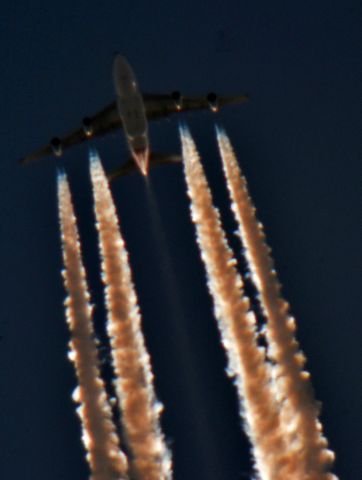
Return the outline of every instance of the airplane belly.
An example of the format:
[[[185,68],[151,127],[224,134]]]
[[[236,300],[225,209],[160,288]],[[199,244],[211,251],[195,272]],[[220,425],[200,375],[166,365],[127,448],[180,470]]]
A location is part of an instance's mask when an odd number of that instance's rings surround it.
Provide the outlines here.
[[[125,96],[130,95],[138,92],[138,87],[137,83],[136,78],[133,71],[128,63],[122,56],[118,55],[114,60],[113,69],[113,77],[114,85],[116,92],[117,96]]]
[[[147,120],[143,100],[141,96],[137,94],[130,95],[132,96],[127,96],[117,97],[117,103],[118,111],[122,121],[124,129],[127,135],[132,137],[145,134],[147,133]]]

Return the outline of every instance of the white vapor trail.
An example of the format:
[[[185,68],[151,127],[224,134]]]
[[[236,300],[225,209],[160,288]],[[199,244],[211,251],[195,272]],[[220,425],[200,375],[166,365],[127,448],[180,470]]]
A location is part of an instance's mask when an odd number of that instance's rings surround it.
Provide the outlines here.
[[[162,406],[156,399],[149,356],[146,350],[141,329],[141,318],[128,260],[128,255],[120,231],[116,212],[106,177],[97,154],[91,152],[91,174],[100,250],[103,280],[105,284],[106,304],[108,315],[107,327],[112,349],[113,366],[116,374],[115,386],[120,405],[124,429],[128,445],[132,451],[131,466],[137,479],[148,480],[167,480],[172,478],[171,459],[160,426],[159,417]]]
[[[318,419],[319,407],[314,397],[309,373],[304,370],[305,358],[295,337],[295,320],[290,316],[288,303],[281,297],[281,286],[278,280],[269,248],[266,243],[262,225],[256,218],[255,208],[249,195],[246,180],[241,171],[229,139],[224,131],[217,129],[217,136],[224,172],[231,201],[231,207],[238,225],[246,257],[253,281],[258,291],[260,302],[267,320],[265,332],[268,343],[268,357],[273,360],[276,392],[281,406],[280,415],[291,458],[297,459],[296,468],[300,469],[299,478],[306,480],[329,480],[337,478],[329,472],[334,459],[334,453],[327,448],[328,444],[326,439],[322,434],[322,426]]]
[[[244,293],[242,280],[235,267],[236,262],[228,246],[221,224],[218,211],[213,207],[211,195],[198,153],[188,130],[181,128],[181,136],[185,175],[191,204],[191,215],[196,227],[197,239],[207,274],[208,287],[213,298],[215,313],[223,344],[228,357],[229,374],[234,377],[240,404],[240,413],[246,422],[247,432],[252,444],[257,470],[262,479],[275,480],[288,477],[286,447],[280,426],[278,406],[273,396],[271,385],[271,374],[269,366],[265,361],[265,351],[257,345],[255,316],[250,309],[250,303]]]
[[[77,410],[81,420],[83,432],[83,442],[87,451],[87,458],[91,471],[91,480],[127,480],[128,464],[126,456],[120,449],[119,442],[113,422],[111,410],[107,400],[104,384],[101,378],[92,322],[92,312],[84,268],[82,262],[78,231],[68,183],[65,175],[58,175],[58,198],[63,257],[65,269],[63,273],[65,287],[68,293],[65,303],[67,321],[71,335],[69,356],[74,364],[79,384],[73,396],[80,405]]]

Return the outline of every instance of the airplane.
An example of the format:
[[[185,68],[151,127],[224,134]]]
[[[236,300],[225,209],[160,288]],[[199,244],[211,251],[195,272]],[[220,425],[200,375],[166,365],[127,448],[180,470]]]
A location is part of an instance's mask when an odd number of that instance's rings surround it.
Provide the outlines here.
[[[246,94],[234,96],[219,96],[212,91],[205,96],[183,96],[178,90],[168,94],[157,94],[141,93],[134,72],[125,58],[118,53],[113,60],[113,80],[116,100],[92,116],[83,118],[81,127],[76,129],[61,137],[53,137],[49,144],[20,159],[20,163],[27,164],[48,156],[60,157],[64,151],[73,146],[117,130],[123,128],[131,155],[131,160],[118,169],[111,173],[109,177],[113,179],[128,173],[137,167],[143,175],[147,176],[150,164],[155,165],[165,163],[176,163],[181,161],[181,156],[152,153],[150,149],[148,131],[148,121],[160,119],[181,112],[199,110],[210,108],[214,113],[221,107],[247,101],[250,97]]]

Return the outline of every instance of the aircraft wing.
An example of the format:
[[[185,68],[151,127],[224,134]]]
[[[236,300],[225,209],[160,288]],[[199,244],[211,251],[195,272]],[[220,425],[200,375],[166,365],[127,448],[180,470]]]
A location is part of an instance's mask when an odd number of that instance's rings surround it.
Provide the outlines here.
[[[93,137],[102,136],[123,126],[117,110],[116,102],[114,101],[98,113],[91,117],[87,117],[83,119],[83,126],[77,129],[71,131],[67,134],[61,137],[54,137],[49,144],[39,149],[27,156],[21,159],[19,163],[26,164],[45,157],[54,155],[59,156],[63,153],[63,151],[73,146],[84,142]]]
[[[221,107],[228,105],[236,104],[244,102],[248,100],[249,96],[245,94],[234,96],[218,96],[214,93],[210,93],[204,96],[183,96],[178,92],[172,92],[174,93],[165,95],[159,94],[143,94],[146,110],[147,118],[150,120],[160,118],[181,112],[208,109],[216,111]]]
[[[83,119],[83,125],[76,129],[61,137],[55,137],[45,146],[24,157],[19,161],[23,164],[31,163],[42,158],[54,155],[61,156],[63,151],[75,145],[85,142],[91,138],[105,135],[122,127],[122,122],[119,115],[116,102],[114,101],[92,117],[87,117]],[[212,93],[205,96],[181,96],[177,91],[170,94],[143,94],[144,101],[147,119],[151,121],[182,112],[195,110],[210,109],[214,111],[223,106],[244,102],[248,100],[248,95],[244,95],[219,97]]]

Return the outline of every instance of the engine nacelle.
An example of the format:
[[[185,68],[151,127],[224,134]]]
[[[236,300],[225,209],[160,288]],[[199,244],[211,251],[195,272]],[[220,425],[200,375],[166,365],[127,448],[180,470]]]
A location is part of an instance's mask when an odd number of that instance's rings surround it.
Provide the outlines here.
[[[209,92],[207,96],[207,101],[211,110],[214,112],[217,112],[219,108],[218,101],[218,97],[216,93],[212,92]]]
[[[83,130],[85,134],[87,137],[91,137],[93,134],[93,126],[91,118],[87,117],[84,117],[82,121]]]
[[[182,96],[180,92],[178,91],[174,91],[171,93],[171,97],[173,100],[177,109],[177,110],[181,110],[182,106]]]
[[[62,155],[63,151],[63,149],[61,141],[58,137],[55,137],[51,139],[50,145],[55,156],[59,157]]]

